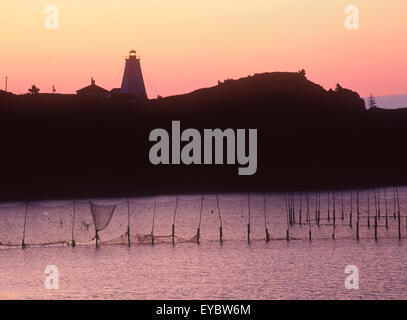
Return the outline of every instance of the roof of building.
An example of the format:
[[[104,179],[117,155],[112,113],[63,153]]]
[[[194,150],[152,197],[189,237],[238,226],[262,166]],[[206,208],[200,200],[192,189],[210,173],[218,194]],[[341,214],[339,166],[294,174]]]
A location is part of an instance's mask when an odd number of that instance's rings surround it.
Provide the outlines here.
[[[95,81],[92,77],[91,82],[91,84],[87,86],[76,91],[79,94],[107,94],[111,93],[107,90],[95,84]]]

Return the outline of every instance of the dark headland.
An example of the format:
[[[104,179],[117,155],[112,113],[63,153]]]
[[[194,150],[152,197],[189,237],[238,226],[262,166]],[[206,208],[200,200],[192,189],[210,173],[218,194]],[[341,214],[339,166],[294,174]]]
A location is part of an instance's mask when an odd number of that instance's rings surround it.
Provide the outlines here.
[[[134,104],[115,98],[106,99],[57,94],[15,95],[0,93],[0,200],[14,200],[136,196],[144,194],[195,192],[275,191],[336,188],[360,188],[370,186],[399,185],[407,183],[407,155],[404,151],[404,143],[407,138],[407,109],[385,110],[378,108],[367,110],[364,102],[356,92],[340,87],[328,91],[307,79],[304,73],[276,73],[258,74],[237,80],[226,80],[213,87],[198,90],[187,94],[149,100]],[[164,128],[171,132],[171,120],[180,120],[182,129],[227,128],[258,128],[258,166],[256,174],[251,176],[238,176],[236,165],[152,165],[149,161],[149,150],[153,143],[148,140],[150,131],[156,128]]]

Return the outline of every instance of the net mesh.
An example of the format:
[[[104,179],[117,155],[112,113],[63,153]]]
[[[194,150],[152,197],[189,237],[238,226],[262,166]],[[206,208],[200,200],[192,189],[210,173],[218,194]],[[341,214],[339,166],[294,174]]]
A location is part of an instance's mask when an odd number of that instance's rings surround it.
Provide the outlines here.
[[[36,203],[31,203],[27,205],[27,213],[26,218],[24,243],[32,245],[43,245],[68,244],[72,237],[72,202],[58,205],[52,203],[48,204]]]
[[[22,244],[22,240],[24,229],[24,219],[26,211],[26,207],[24,204],[12,203],[3,204],[0,208],[0,246],[5,247],[19,246]]]
[[[90,200],[90,204],[93,221],[94,226],[97,232],[105,229],[109,224],[113,216],[115,209],[116,209],[116,205],[106,205],[96,204]]]

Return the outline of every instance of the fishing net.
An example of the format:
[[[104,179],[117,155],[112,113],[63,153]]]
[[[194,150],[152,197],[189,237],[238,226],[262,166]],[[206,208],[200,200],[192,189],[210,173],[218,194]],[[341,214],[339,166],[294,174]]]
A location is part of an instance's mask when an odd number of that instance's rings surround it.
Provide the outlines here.
[[[72,201],[60,204],[54,203],[29,203],[27,206],[27,210],[23,239],[25,245],[47,245],[68,244],[72,239],[72,225],[73,221],[72,216]]]
[[[249,242],[262,241],[324,239],[387,239],[407,238],[407,217],[402,215],[400,207],[406,203],[407,188],[378,188],[367,190],[279,194],[216,194],[148,197],[131,199],[108,199],[19,203],[4,203],[0,205],[0,248],[51,245],[74,245],[83,244],[124,245],[141,244],[146,245],[166,243],[242,241]]]
[[[93,239],[97,240],[96,241],[96,246],[98,246],[98,241],[100,240],[99,236],[99,232],[107,228],[113,217],[116,208],[116,204],[97,204],[91,201],[89,201],[95,231],[95,235]]]
[[[24,221],[26,210],[25,204],[13,203],[4,203],[0,208],[0,246],[6,247],[13,246],[21,246],[24,230]]]
[[[116,205],[102,205],[96,204],[90,201],[90,204],[93,221],[94,226],[96,230],[96,231],[100,231],[106,228],[109,224],[113,216],[114,212],[116,208]]]
[[[180,243],[178,242],[197,242],[197,230],[198,220],[195,220],[199,213],[199,200],[196,196],[191,198],[185,197],[168,197],[138,199],[132,216],[134,220],[132,223],[136,237],[136,243],[141,244]]]
[[[215,194],[209,194],[204,196],[203,202],[202,219],[200,231],[202,241],[210,241],[241,240],[245,238],[245,226],[247,223],[247,201],[244,197],[228,195],[218,196]],[[228,223],[233,220],[234,221],[232,225]]]
[[[79,201],[77,200],[73,202],[73,223],[72,238],[75,242],[75,244],[86,244],[91,243],[95,235],[95,229],[93,219],[93,215],[89,212],[90,206],[88,201]]]
[[[128,199],[127,201],[121,201],[118,206],[115,213],[114,218],[108,228],[103,231],[104,238],[110,240],[103,240],[102,243],[108,245],[127,245],[139,243],[137,232],[141,232],[145,233],[151,230],[151,219],[149,215],[152,211],[153,205],[152,201],[138,203],[138,201]]]

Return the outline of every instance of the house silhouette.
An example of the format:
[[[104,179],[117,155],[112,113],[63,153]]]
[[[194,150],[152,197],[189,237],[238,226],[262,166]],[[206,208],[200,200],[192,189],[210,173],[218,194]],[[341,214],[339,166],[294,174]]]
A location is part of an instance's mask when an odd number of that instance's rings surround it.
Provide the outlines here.
[[[100,97],[105,98],[109,98],[111,94],[110,93],[109,91],[95,84],[95,81],[92,76],[91,80],[91,84],[87,86],[76,91],[78,95],[87,96]]]

